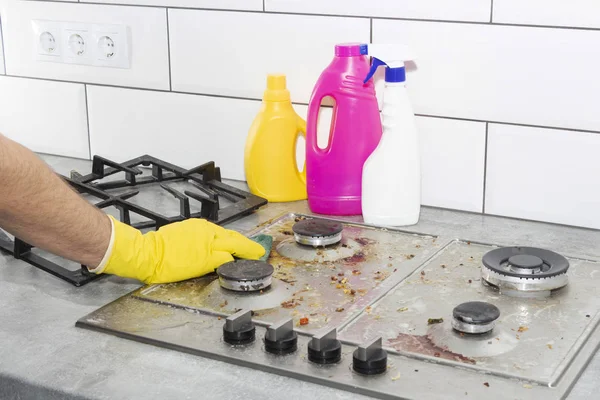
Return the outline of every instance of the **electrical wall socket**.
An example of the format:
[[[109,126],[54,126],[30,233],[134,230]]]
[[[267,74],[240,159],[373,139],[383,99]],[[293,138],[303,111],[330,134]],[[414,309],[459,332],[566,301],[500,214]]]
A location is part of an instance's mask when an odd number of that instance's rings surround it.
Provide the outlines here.
[[[34,59],[40,61],[118,68],[130,69],[130,45],[129,28],[121,25],[97,24],[57,21],[32,20],[32,28],[35,52]]]

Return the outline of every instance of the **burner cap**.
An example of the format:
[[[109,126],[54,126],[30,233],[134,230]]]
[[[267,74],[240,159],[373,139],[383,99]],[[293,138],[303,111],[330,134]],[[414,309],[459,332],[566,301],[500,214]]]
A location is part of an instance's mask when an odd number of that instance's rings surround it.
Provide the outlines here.
[[[564,286],[568,283],[567,272],[569,265],[568,260],[561,255],[548,250],[529,247],[506,247],[492,250],[484,255],[482,259],[482,277],[488,283],[501,288],[527,292],[547,292]]]
[[[506,247],[493,250],[485,254],[482,259],[484,266],[493,271],[506,276],[525,278],[547,278],[552,277],[566,273],[569,267],[569,263],[567,259],[561,255],[551,251],[543,249],[527,247]]]
[[[323,220],[319,219],[305,219],[294,224],[292,228],[296,242],[306,245],[317,246],[326,246],[337,243],[341,240],[343,227],[342,224],[334,221]]]
[[[273,266],[264,261],[254,260],[239,260],[227,263],[218,268],[217,272],[221,286],[226,289],[237,291],[257,291],[268,287],[271,283],[274,270]]]
[[[500,316],[500,310],[495,305],[485,302],[474,301],[460,304],[454,308],[452,324],[453,328],[461,332],[466,333],[479,334],[489,332],[494,328],[496,321]]]

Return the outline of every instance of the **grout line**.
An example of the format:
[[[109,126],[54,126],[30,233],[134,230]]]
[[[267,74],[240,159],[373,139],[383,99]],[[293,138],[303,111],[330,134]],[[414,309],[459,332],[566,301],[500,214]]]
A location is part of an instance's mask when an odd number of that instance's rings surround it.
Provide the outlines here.
[[[370,18],[370,42],[368,43],[373,43],[373,18]]]
[[[3,30],[2,28],[3,26],[0,19],[0,44],[2,48],[2,58],[4,70],[4,74],[7,74],[6,63],[6,58],[4,40]],[[0,74],[1,75],[3,75],[3,74]]]
[[[172,88],[172,77],[171,64],[170,43],[170,37],[169,16],[169,8],[166,8],[166,20],[167,42],[168,63],[169,75],[169,89],[171,92]]]
[[[491,2],[490,14],[490,18],[489,22],[492,23],[493,23],[493,16],[494,4],[494,0],[490,0]]]
[[[487,178],[487,171],[488,149],[488,143],[489,127],[489,123],[486,123],[485,130],[485,147],[484,160],[483,183],[483,190],[482,209],[482,213],[485,213],[486,198]]]
[[[266,10],[265,4],[265,0],[262,0],[262,9],[263,7],[262,11],[265,12]]]
[[[500,121],[489,120],[475,119],[456,117],[445,116],[441,115],[419,114],[415,114],[416,116],[421,117],[437,118],[444,119],[461,121],[472,122],[486,123],[504,125],[525,127],[534,128],[548,129],[555,130],[560,130],[584,133],[596,134],[600,134],[600,131],[591,130],[575,128],[564,127],[550,126],[531,124],[519,123]]]
[[[522,27],[548,29],[561,29],[591,31],[600,31],[600,27],[563,26],[555,25],[526,24],[508,23],[493,23],[489,21],[448,20],[440,19],[415,18],[397,17],[365,16],[356,15],[297,12],[270,11],[239,9],[230,9],[208,8],[194,7],[168,6],[168,8],[175,10],[217,11],[224,12],[249,13],[253,14],[262,13],[277,15],[288,15],[322,17],[333,17],[384,20],[418,22],[450,23],[455,24],[504,26],[511,27]],[[139,8],[165,8],[165,6],[134,4],[110,3],[86,2],[72,2],[56,0],[22,0],[20,1],[72,4],[90,5],[113,6]]]
[[[93,159],[92,158],[91,142],[90,121],[89,109],[88,100],[88,95],[87,86],[85,83],[84,85],[85,104],[86,116],[87,130],[88,136],[88,140],[89,160]]]
[[[64,80],[14,75],[10,74],[3,75],[11,78],[37,80],[74,84],[80,84],[92,86],[131,90],[145,91],[159,93],[170,93],[174,94],[198,96],[227,99],[251,101],[262,102],[261,98],[217,94],[180,91],[173,91],[166,89],[156,89],[106,84],[90,82]],[[600,130],[596,131],[576,128],[550,126],[530,124],[488,120],[453,117],[441,115],[421,114],[414,114],[418,117],[434,118],[459,121],[484,123],[535,128],[585,133],[594,134],[600,134]],[[291,101],[295,105],[309,106],[307,102],[301,102]],[[33,1],[31,0],[23,0],[26,1]]]

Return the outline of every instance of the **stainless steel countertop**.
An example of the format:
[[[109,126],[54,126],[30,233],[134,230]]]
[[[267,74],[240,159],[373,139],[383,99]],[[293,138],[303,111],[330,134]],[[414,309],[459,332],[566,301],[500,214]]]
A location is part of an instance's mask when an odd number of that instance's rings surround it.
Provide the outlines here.
[[[139,287],[139,282],[113,277],[99,280],[81,288],[76,288],[8,255],[0,254],[0,363],[0,398],[84,398],[105,399],[155,398],[166,399],[199,398],[230,399],[237,393],[245,399],[281,398],[342,399],[361,399],[365,397],[266,373],[76,328],[74,324],[77,319]],[[600,260],[600,231],[559,226],[424,207],[419,224],[408,229],[415,232],[430,233],[441,230],[453,232],[457,238],[472,239],[508,245],[535,240],[538,245],[551,248],[566,255]],[[308,213],[306,202],[270,204],[249,217],[231,224],[229,228],[245,231],[286,212]],[[568,399],[592,399],[600,389],[600,355],[596,354],[571,393]],[[73,169],[83,172],[90,170],[91,162],[50,156],[42,156],[58,173],[67,174]]]

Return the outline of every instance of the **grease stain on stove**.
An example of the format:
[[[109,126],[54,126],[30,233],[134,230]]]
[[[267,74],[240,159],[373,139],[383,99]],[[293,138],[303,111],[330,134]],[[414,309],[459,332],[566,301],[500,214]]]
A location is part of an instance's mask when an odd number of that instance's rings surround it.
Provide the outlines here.
[[[402,352],[417,353],[426,356],[436,357],[437,358],[474,365],[477,362],[473,359],[457,353],[454,353],[446,348],[442,348],[435,345],[431,339],[426,335],[412,335],[403,333],[399,333],[396,337],[388,340],[389,345],[396,350]]]

